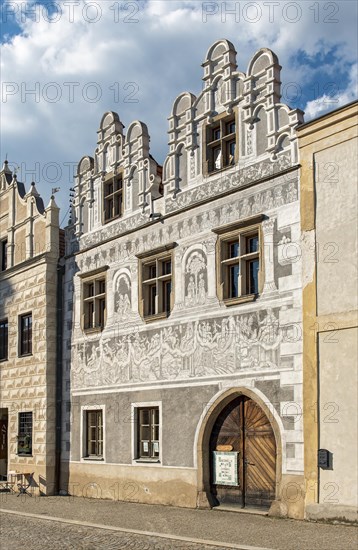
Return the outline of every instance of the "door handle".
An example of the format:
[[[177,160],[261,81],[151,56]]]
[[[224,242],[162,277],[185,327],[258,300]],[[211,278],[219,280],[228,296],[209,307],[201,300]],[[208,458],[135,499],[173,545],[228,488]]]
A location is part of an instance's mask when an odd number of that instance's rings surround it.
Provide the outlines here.
[[[244,459],[245,465],[255,465],[255,463],[252,463],[247,460],[249,459],[245,459],[245,461]]]

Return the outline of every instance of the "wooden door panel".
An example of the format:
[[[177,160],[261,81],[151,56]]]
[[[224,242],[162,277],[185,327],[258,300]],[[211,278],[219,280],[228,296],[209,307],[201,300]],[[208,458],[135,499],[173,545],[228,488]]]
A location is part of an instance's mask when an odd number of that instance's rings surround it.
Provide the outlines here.
[[[223,486],[213,484],[213,476],[212,479],[212,493],[220,504],[234,504],[243,505],[242,498],[242,485],[243,481],[241,460],[242,446],[242,407],[239,400],[234,400],[221,412],[216,421],[212,433],[210,443],[210,449],[211,457],[218,446],[223,445],[232,445],[232,451],[239,452],[238,469],[238,474],[239,486]],[[213,471],[210,473],[213,475]]]
[[[276,443],[272,427],[267,417],[258,405],[249,399],[244,405],[245,413],[244,421],[245,429],[245,503],[249,505],[264,506],[269,506],[275,496],[276,466]]]
[[[234,487],[214,485],[212,480],[212,492],[220,503],[236,503],[241,505],[258,506],[265,507],[270,505],[275,496],[276,466],[276,443],[272,427],[267,417],[260,407],[249,398],[242,396],[232,401],[222,412],[217,419],[212,432],[210,442],[210,450],[211,456],[218,445],[231,445],[233,451],[239,452],[238,469],[239,487]]]

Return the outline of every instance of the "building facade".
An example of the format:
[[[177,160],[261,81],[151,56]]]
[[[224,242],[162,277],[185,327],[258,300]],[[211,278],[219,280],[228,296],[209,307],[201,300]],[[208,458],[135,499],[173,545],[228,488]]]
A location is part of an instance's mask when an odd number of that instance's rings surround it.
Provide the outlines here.
[[[64,283],[62,488],[76,495],[193,507],[223,505],[270,508],[273,513],[303,518],[304,465],[302,403],[302,264],[297,244],[300,240],[299,165],[295,127],[302,122],[302,113],[280,103],[280,67],[276,56],[268,49],[259,50],[250,61],[246,74],[237,69],[235,47],[222,39],[209,48],[203,66],[203,90],[198,97],[186,92],[175,99],[169,119],[169,152],[162,168],[149,153],[149,132],[145,124],[135,120],[125,132],[117,113],[107,112],[101,120],[94,157],[83,157],[78,166],[72,220],[68,228]]]
[[[0,454],[0,477],[4,480],[10,471],[34,473],[33,492],[49,495],[55,491],[56,435],[56,367],[57,299],[57,268],[59,253],[59,210],[52,196],[46,209],[33,182],[27,193],[23,183],[17,181],[6,161],[0,173],[0,330],[0,428],[1,435]]]
[[[307,519],[321,519],[357,521],[358,449],[358,409],[357,350],[358,334],[357,279],[357,165],[358,141],[357,136],[358,104],[355,102],[301,126],[298,132],[301,166],[301,211],[303,266],[303,307],[304,353],[303,357],[304,379],[304,415],[306,514]]]

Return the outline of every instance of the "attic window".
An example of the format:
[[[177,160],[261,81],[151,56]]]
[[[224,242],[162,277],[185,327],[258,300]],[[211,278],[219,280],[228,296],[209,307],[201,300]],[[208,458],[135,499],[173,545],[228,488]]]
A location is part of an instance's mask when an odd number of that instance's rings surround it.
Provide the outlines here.
[[[237,137],[235,115],[230,115],[230,116],[219,119],[206,127],[206,153],[207,173],[211,173],[228,167],[234,165],[236,161]]]
[[[122,216],[123,212],[123,181],[121,175],[120,177],[112,178],[108,181],[104,182],[103,187],[103,194],[104,216],[104,223],[107,223]]]

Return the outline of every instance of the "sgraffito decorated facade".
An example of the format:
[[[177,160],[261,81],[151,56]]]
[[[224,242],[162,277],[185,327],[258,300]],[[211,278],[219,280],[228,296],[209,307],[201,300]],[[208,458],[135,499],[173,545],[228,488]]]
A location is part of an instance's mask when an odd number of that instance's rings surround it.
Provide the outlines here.
[[[235,46],[223,39],[209,48],[204,63],[204,87],[199,97],[184,92],[174,102],[169,119],[169,152],[162,167],[150,156],[148,128],[136,120],[125,131],[117,113],[107,112],[101,120],[94,157],[84,157],[78,165],[72,221],[67,230],[67,245],[64,284],[64,346],[62,486],[74,494],[194,507],[229,503],[270,508],[272,513],[303,517],[302,356],[302,292],[298,154],[295,129],[302,121],[302,113],[280,103],[280,66],[273,52],[264,48],[253,56],[246,74],[237,70]],[[237,475],[230,485],[220,484],[213,468],[214,454],[222,452],[236,459]]]
[[[7,480],[14,483],[30,484],[35,494],[53,494],[57,491],[56,473],[59,469],[59,453],[60,437],[56,447],[56,409],[57,337],[61,329],[61,321],[58,317],[58,262],[63,246],[63,233],[59,228],[59,210],[52,196],[46,208],[33,182],[27,192],[6,160],[0,174],[0,435],[0,481]],[[11,477],[16,471],[17,477]]]

